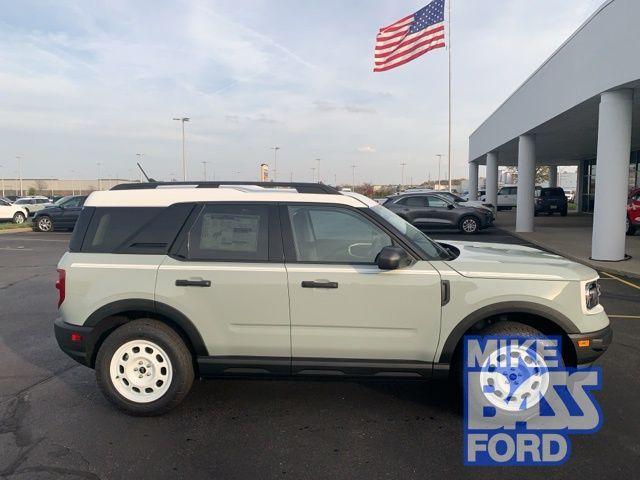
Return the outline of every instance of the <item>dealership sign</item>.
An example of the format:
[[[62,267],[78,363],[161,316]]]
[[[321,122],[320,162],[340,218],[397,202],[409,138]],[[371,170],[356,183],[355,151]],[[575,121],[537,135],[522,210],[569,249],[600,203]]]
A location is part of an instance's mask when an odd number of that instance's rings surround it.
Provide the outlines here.
[[[463,363],[463,374],[465,401],[464,424],[464,464],[469,465],[557,465],[567,460],[571,452],[570,435],[593,433],[601,427],[603,413],[591,392],[601,389],[601,370],[597,368],[567,368],[562,365],[561,337],[536,338],[496,336],[492,337],[465,337]]]

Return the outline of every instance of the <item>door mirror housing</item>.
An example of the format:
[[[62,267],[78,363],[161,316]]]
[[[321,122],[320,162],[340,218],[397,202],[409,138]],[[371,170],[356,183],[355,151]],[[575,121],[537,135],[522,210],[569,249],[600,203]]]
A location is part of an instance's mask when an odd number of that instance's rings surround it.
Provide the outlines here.
[[[408,266],[412,261],[407,253],[403,248],[395,246],[385,246],[378,254],[376,258],[376,263],[381,270],[392,270]]]

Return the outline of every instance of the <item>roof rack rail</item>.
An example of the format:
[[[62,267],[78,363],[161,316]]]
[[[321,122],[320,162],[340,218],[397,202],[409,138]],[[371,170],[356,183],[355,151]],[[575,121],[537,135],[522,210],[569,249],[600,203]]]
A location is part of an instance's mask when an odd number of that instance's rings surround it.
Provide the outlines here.
[[[249,181],[217,181],[213,182],[209,181],[188,181],[184,182],[161,182],[131,183],[119,184],[112,187],[111,190],[127,190],[150,189],[155,189],[159,187],[170,187],[174,186],[178,187],[182,186],[186,187],[203,188],[219,188],[220,186],[237,185],[252,185],[267,188],[294,188],[298,193],[319,194],[340,194],[340,192],[334,187],[320,183],[298,182],[271,182]]]

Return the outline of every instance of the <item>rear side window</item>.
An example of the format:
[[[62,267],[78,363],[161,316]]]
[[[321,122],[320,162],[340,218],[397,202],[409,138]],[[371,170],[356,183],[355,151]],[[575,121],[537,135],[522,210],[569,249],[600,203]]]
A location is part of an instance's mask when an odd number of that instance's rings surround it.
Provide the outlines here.
[[[189,232],[179,254],[188,260],[201,261],[265,261],[269,260],[269,207],[265,205],[235,204],[210,204],[205,206]]]
[[[164,208],[150,207],[108,207],[106,208],[96,208],[91,219],[82,244],[81,252],[112,253],[126,240],[141,229]]]
[[[410,196],[412,197],[407,197],[400,200],[396,203],[410,207],[427,207],[427,202],[426,197],[422,196]]]

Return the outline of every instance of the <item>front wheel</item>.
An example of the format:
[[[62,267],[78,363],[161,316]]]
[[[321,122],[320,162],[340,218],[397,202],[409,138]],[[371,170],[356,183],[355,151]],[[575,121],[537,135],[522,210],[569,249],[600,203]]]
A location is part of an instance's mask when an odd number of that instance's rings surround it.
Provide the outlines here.
[[[459,228],[463,234],[474,234],[478,232],[480,226],[477,218],[471,216],[467,216],[462,218],[459,223]]]
[[[16,224],[21,224],[25,222],[26,218],[25,214],[22,212],[16,212],[13,217],[12,221]]]
[[[632,225],[627,215],[626,222],[626,235],[633,235],[635,232],[636,228],[633,224]]]
[[[189,350],[179,335],[167,325],[153,319],[138,319],[121,326],[108,336],[100,348],[96,361],[96,376],[98,384],[105,397],[118,408],[131,415],[150,416],[163,414],[181,403],[188,393],[194,380],[194,371],[192,358]]]
[[[50,217],[46,216],[42,216],[40,217],[39,217],[36,223],[36,226],[39,232],[48,232],[52,230],[53,229],[53,225]]]

